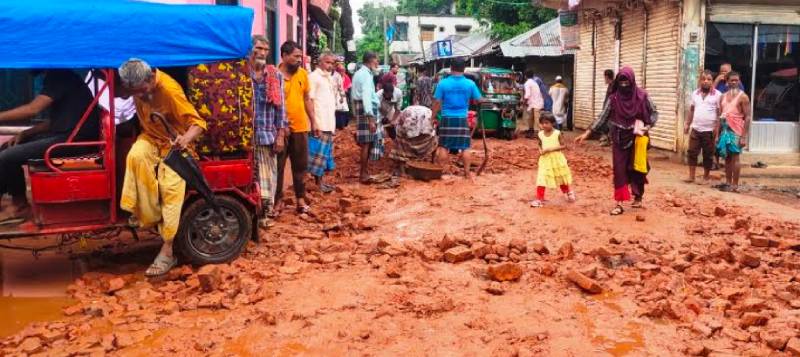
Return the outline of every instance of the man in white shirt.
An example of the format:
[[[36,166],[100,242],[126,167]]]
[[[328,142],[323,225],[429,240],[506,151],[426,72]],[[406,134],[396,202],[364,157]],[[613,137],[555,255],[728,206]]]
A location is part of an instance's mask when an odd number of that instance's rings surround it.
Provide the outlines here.
[[[683,133],[690,135],[688,152],[689,176],[684,182],[693,183],[695,178],[698,154],[702,151],[704,172],[703,183],[708,182],[715,151],[715,145],[718,134],[718,123],[720,115],[720,100],[723,94],[713,87],[714,80],[713,73],[709,70],[705,70],[702,74],[700,80],[700,87],[692,95],[692,102]]]
[[[567,115],[567,105],[569,94],[569,90],[563,83],[563,78],[560,76],[556,76],[554,85],[550,88],[549,93],[553,101],[552,113],[556,119],[558,129],[562,128],[566,121]]]
[[[118,96],[114,98],[114,106],[115,111],[114,116],[116,125],[119,125],[129,121],[136,116],[136,110],[133,98],[131,95],[126,98],[118,97],[120,94],[120,87],[121,80],[117,78],[114,82],[118,84],[115,90],[115,94]],[[97,96],[96,91],[100,91],[105,83],[103,78],[94,76],[94,71],[89,71],[85,79],[88,87],[93,96]],[[109,111],[109,105],[108,96],[109,90],[107,89],[101,92],[98,104],[107,111]]]
[[[529,138],[534,138],[536,128],[538,128],[538,123],[541,111],[544,107],[544,98],[537,84],[534,79],[534,73],[532,70],[528,70],[524,73],[527,79],[524,85],[524,95],[523,99],[524,111],[521,125],[518,125],[518,131],[526,131],[525,137]]]
[[[320,56],[317,68],[309,75],[310,91],[309,95],[314,105],[316,125],[319,132],[317,136],[309,140],[309,165],[308,170],[312,175],[321,192],[328,193],[333,191],[334,187],[323,182],[324,172],[333,170],[335,168],[333,154],[334,136],[336,125],[337,89],[332,74],[333,67],[335,63],[335,56],[330,51],[326,51]]]

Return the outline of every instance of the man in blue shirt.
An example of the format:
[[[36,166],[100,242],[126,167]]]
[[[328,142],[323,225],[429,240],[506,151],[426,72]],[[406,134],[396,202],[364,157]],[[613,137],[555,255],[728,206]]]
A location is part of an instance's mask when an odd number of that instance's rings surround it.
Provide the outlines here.
[[[720,66],[719,73],[715,80],[714,85],[715,89],[721,93],[725,93],[728,91],[727,80],[727,74],[731,72],[732,68],[731,64],[727,62],[723,62]],[[740,81],[739,83],[740,90],[744,91],[745,89],[744,85]]]
[[[468,152],[471,142],[471,134],[467,120],[470,101],[480,99],[481,95],[477,85],[471,80],[463,76],[466,65],[463,59],[457,58],[452,61],[450,76],[440,81],[435,90],[432,111],[432,118],[436,119],[440,113],[441,117],[439,124],[439,146],[453,153],[459,153],[464,165],[466,178],[471,180],[470,163],[470,156]]]
[[[360,182],[365,183],[369,182],[368,165],[370,150],[380,139],[377,132],[377,107],[376,103],[377,99],[375,85],[373,80],[374,74],[378,67],[378,58],[376,54],[372,52],[366,52],[363,56],[363,66],[354,74],[353,79],[351,93],[353,104],[353,112],[356,118],[356,142],[361,147],[360,166]]]

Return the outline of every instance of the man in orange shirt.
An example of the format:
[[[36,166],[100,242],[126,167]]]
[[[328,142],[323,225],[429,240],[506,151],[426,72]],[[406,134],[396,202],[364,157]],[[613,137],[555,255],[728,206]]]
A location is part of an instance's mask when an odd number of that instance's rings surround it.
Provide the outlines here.
[[[178,230],[186,187],[186,182],[167,165],[161,164],[163,159],[172,147],[191,150],[194,142],[206,129],[207,125],[187,99],[180,85],[167,74],[150,67],[145,61],[131,58],[118,69],[122,84],[127,91],[133,95],[137,113],[142,131],[128,153],[124,181],[120,203],[122,209],[131,213],[133,218],[131,222],[143,228],[157,226],[160,234],[164,242],[158,255],[155,260],[145,273],[146,276],[157,276],[165,274],[178,263],[173,253],[173,240]],[[158,112],[164,116],[166,123],[152,119],[150,114]],[[171,131],[178,135],[173,138],[165,126],[169,126]]]
[[[310,131],[314,136],[319,136],[318,126],[315,119],[314,105],[310,97],[310,85],[307,71],[301,67],[302,57],[302,50],[299,44],[293,41],[287,41],[280,48],[282,62],[279,67],[284,79],[285,109],[289,123],[290,133],[285,149],[278,156],[277,170],[278,176],[274,211],[277,215],[283,207],[282,201],[284,174],[287,159],[291,159],[291,166],[293,185],[297,203],[297,213],[306,213],[310,210],[305,195],[304,176],[307,170],[309,158],[308,145],[308,136]]]

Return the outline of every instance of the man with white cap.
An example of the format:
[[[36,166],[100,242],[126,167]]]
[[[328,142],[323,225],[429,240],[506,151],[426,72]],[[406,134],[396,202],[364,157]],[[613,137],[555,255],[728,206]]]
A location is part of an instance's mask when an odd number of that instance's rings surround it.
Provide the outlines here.
[[[569,90],[563,83],[563,78],[560,76],[556,76],[555,80],[555,84],[551,86],[549,93],[553,102],[552,111],[557,123],[557,127],[560,129],[565,124],[567,116],[567,106],[569,94]]]

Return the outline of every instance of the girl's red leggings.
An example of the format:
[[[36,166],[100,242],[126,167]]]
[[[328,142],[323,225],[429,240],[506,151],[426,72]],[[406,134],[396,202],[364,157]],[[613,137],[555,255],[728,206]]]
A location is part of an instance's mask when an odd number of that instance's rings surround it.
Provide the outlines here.
[[[545,199],[545,187],[543,186],[537,186],[537,199],[541,201]],[[570,189],[569,185],[560,185],[560,188],[563,193],[569,193]]]

